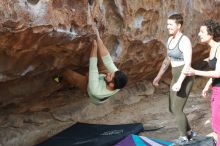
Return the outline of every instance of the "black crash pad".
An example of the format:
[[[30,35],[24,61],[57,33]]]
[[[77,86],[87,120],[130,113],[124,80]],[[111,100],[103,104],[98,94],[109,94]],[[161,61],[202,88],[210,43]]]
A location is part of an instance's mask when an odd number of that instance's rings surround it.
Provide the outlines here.
[[[111,146],[115,144],[119,141],[124,138],[130,134],[137,134],[142,131],[144,130],[143,126],[141,123],[129,124],[111,125],[97,124],[77,123],[72,126],[57,134],[45,141],[35,146]]]

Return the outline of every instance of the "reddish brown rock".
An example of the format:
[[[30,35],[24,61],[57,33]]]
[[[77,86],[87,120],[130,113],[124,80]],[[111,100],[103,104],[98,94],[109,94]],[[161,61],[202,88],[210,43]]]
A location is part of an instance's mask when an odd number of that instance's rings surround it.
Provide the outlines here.
[[[88,67],[88,63],[91,41],[94,37],[94,33],[91,31],[91,27],[88,23],[88,5],[87,0],[67,0],[63,1],[59,0],[20,0],[16,2],[12,0],[6,1],[1,0],[0,14],[0,92],[3,100],[4,98],[33,96],[33,92],[35,96],[45,96],[58,89],[48,82],[52,76],[64,68],[69,67],[75,70],[84,70]],[[200,60],[206,56],[208,51],[202,47],[197,47],[198,39],[197,35],[199,24],[204,20],[209,18],[216,17],[219,9],[219,2],[215,1],[195,1],[191,0],[185,1],[176,1],[170,0],[165,2],[160,0],[153,1],[149,0],[129,1],[131,0],[116,0],[112,1],[94,1],[91,7],[93,17],[97,22],[104,41],[119,67],[127,73],[129,77],[129,85],[144,79],[148,79],[155,75],[165,54],[165,46],[167,37],[166,24],[167,15],[174,10],[183,13],[185,18],[184,29],[184,33],[190,37],[194,45],[194,54],[203,54],[194,56],[194,61]],[[19,91],[14,94],[13,91],[6,90],[9,88]],[[21,93],[20,90],[25,90],[25,94]],[[32,85],[33,80],[38,83]]]
[[[1,113],[0,122],[3,127],[0,131],[8,131],[8,136],[2,140],[5,135],[0,132],[0,145],[10,145],[16,143],[23,146],[35,144],[39,135],[43,137],[54,135],[49,132],[50,128],[63,127],[61,129],[69,124],[62,124],[63,121],[72,123],[78,120],[86,120],[104,116],[113,111],[118,105],[138,102],[143,98],[136,94],[136,100],[132,99],[134,93],[139,92],[139,88],[143,88],[143,92],[141,96],[151,94],[154,90],[150,82],[159,70],[162,61],[166,53],[166,41],[168,36],[166,28],[166,24],[167,16],[172,12],[176,11],[182,13],[184,17],[184,21],[183,32],[191,39],[193,46],[193,63],[199,62],[208,56],[208,47],[200,44],[197,36],[199,27],[203,20],[214,18],[220,21],[218,15],[220,7],[220,2],[217,0],[103,0],[93,0],[93,6],[89,7],[88,0],[0,0],[0,103]],[[98,108],[91,104],[87,98],[82,98],[83,93],[73,94],[67,93],[62,89],[60,85],[53,82],[52,77],[67,67],[82,73],[87,73],[91,43],[95,36],[91,28],[88,9],[91,7],[92,11],[91,16],[96,21],[103,40],[119,68],[127,73],[129,78],[129,85],[121,93],[114,96],[111,101],[104,106]],[[33,132],[28,141],[19,141],[16,135],[28,133],[25,130]],[[40,121],[36,120],[38,118],[27,119],[27,113],[35,113],[40,112]],[[29,125],[30,123],[39,124],[42,131],[37,131],[33,125]],[[21,132],[19,131],[11,131],[10,127],[25,129]],[[146,86],[137,83],[144,80],[147,80]],[[68,104],[69,98],[74,98],[71,103]],[[59,95],[60,90],[66,94]],[[102,113],[98,113],[99,109],[103,109]],[[48,125],[51,121],[55,122],[49,126]],[[16,114],[11,116],[6,116],[11,114]]]

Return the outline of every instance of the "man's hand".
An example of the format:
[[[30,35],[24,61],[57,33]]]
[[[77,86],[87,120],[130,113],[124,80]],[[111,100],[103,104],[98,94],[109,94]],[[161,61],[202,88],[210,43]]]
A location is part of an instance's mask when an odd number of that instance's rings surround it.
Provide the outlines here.
[[[92,23],[92,28],[96,35],[99,36],[99,31],[98,30],[95,22]]]

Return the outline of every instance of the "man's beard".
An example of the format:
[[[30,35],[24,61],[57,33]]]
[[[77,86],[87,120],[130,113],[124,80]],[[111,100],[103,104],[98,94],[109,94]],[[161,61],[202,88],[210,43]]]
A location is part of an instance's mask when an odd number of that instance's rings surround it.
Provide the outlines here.
[[[108,85],[113,82],[111,81],[107,81],[106,77],[104,77],[104,79],[107,85]]]

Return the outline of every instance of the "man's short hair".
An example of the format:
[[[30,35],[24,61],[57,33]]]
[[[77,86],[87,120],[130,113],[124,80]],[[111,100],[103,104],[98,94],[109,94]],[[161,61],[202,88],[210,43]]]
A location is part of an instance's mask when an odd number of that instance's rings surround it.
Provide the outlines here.
[[[173,13],[175,14],[170,14],[172,15],[168,16],[168,19],[175,20],[176,24],[181,24],[182,27],[183,23],[183,16],[179,13]]]
[[[120,71],[116,71],[115,74],[113,81],[114,81],[114,89],[122,89],[127,83],[127,79],[128,81],[127,76],[124,72]]]

